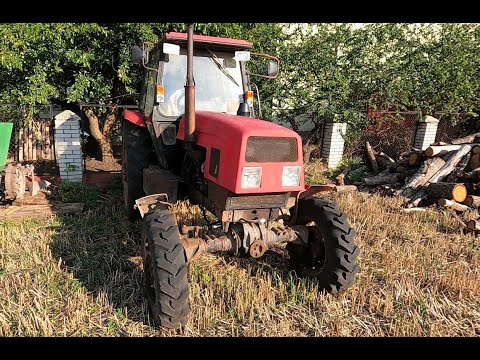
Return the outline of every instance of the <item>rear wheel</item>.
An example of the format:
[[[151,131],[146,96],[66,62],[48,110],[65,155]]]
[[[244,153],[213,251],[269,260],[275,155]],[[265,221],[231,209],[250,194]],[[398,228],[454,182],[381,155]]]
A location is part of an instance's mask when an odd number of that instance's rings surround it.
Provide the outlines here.
[[[189,293],[187,273],[187,260],[175,219],[168,209],[155,211],[145,216],[142,237],[142,244],[145,279],[145,288],[150,310],[156,325],[171,328],[177,328],[185,325],[188,319],[189,309]]]
[[[290,258],[290,267],[301,276],[317,277],[320,289],[332,293],[336,293],[344,290],[353,284],[354,278],[359,268],[356,260],[360,250],[354,243],[355,230],[349,225],[346,215],[340,211],[336,204],[317,198],[300,199],[297,216],[297,225],[307,225],[309,229],[308,243],[301,242],[287,244],[287,248]]]
[[[153,144],[147,129],[131,123],[124,119],[122,125],[122,168],[123,190],[124,203],[128,218],[132,220],[140,218],[139,212],[134,210],[135,200],[146,195],[143,190],[143,169],[148,167],[156,163],[156,159]]]

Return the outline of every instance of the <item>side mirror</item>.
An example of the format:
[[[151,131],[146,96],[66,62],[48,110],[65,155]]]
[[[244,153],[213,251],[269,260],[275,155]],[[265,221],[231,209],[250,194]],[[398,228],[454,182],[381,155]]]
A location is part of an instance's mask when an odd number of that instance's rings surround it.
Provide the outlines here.
[[[262,53],[250,53],[250,55],[253,55],[268,59],[269,59],[269,62],[267,68],[267,75],[261,74],[252,73],[248,71],[247,72],[249,75],[254,76],[265,78],[273,79],[277,77],[279,72],[279,60],[277,57],[270,55]]]
[[[136,45],[131,48],[131,59],[132,63],[140,65],[140,64],[144,64],[144,65],[148,63],[148,49],[144,47],[140,49],[140,47]]]
[[[139,65],[143,63],[143,58],[145,55],[145,51],[140,46],[134,45],[136,46],[132,46],[132,63]]]
[[[271,60],[270,60],[268,64],[268,76],[270,76],[273,78],[277,77],[278,75],[279,70],[279,66],[278,62]]]

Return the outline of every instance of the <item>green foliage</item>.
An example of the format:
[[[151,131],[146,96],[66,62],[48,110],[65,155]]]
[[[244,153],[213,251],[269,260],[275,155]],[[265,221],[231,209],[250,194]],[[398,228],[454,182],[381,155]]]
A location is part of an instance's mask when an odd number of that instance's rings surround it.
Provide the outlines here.
[[[194,31],[199,34],[242,38],[253,42],[253,51],[272,54],[280,58],[280,76],[275,80],[250,78],[259,87],[262,101],[262,118],[269,120],[277,118],[289,123],[295,128],[308,120],[318,123],[328,120],[348,122],[354,129],[368,124],[367,109],[416,110],[428,113],[438,110],[454,112],[477,112],[479,107],[480,75],[479,24],[366,24],[359,28],[346,24],[210,23],[197,23]],[[130,49],[133,44],[155,43],[165,31],[186,31],[186,23],[21,23],[7,24],[0,24],[0,103],[12,102],[20,104],[9,117],[31,119],[40,105],[53,98],[66,103],[91,102],[112,103],[127,95],[137,96],[143,68],[130,63]],[[265,63],[253,57],[247,66],[253,72],[264,72]]]
[[[51,194],[50,199],[56,201],[61,201],[67,203],[77,203],[79,202],[91,205],[94,205],[97,201],[99,197],[99,188],[95,186],[90,185],[81,183],[74,183],[66,181],[62,181],[59,185],[55,187]]]
[[[429,115],[435,111],[468,112],[478,110],[480,83],[479,78],[480,60],[478,42],[480,28],[478,24],[385,24],[377,23],[355,28],[349,24],[289,24],[291,43],[281,49],[282,68],[280,85],[276,92],[276,117],[284,119],[298,126],[308,118],[316,123],[328,120],[348,122],[350,130],[367,126],[371,121],[367,115],[367,108],[382,110],[417,110]],[[303,120],[292,120],[306,114]]]

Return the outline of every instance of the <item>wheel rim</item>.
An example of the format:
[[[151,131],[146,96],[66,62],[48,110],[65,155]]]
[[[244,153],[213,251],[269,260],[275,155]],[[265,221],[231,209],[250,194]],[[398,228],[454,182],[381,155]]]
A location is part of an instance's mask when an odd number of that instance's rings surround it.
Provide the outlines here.
[[[326,259],[326,251],[324,237],[320,227],[314,222],[309,219],[299,219],[298,224],[301,225],[305,225],[309,228],[308,239],[308,244],[290,243],[287,245],[287,249],[290,255],[290,266],[296,271],[298,275],[306,277],[317,277],[322,270]]]
[[[145,290],[148,302],[151,309],[155,306],[156,302],[156,298],[155,283],[153,272],[154,272],[152,258],[151,254],[146,237],[143,241],[143,256],[144,262],[145,284]]]

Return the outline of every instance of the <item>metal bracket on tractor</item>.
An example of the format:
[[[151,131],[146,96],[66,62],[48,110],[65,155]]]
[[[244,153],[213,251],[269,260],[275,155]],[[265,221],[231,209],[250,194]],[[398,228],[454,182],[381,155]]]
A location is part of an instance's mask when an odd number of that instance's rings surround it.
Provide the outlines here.
[[[139,210],[142,218],[147,214],[156,210],[157,209],[165,209],[173,205],[168,202],[168,195],[164,193],[159,194],[154,194],[145,196],[136,200],[135,201],[135,208]]]

